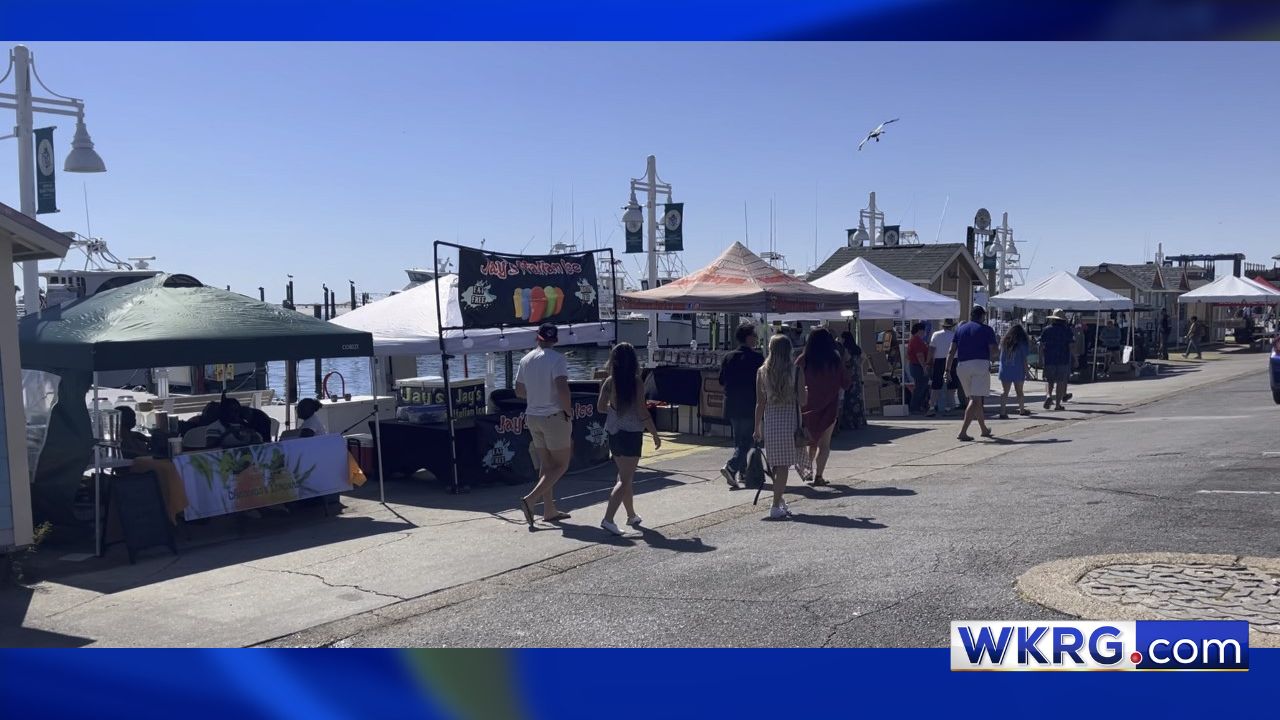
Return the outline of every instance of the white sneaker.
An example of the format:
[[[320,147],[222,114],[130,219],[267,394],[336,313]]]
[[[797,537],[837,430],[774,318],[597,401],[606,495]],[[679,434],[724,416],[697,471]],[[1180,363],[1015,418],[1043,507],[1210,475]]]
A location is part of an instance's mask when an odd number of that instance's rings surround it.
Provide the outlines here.
[[[604,519],[600,524],[601,528],[617,536],[623,536],[624,532],[613,522]]]
[[[643,521],[641,516],[635,515],[637,516],[630,517],[627,521],[627,525],[634,527],[640,527]]]
[[[720,470],[721,475],[725,478],[728,485],[731,490],[739,489],[739,484],[733,472],[726,467]]]
[[[781,507],[786,514],[789,518],[792,514],[787,503],[783,502],[781,505]]]
[[[776,506],[771,508],[767,518],[775,520],[789,518],[789,513],[784,506]]]

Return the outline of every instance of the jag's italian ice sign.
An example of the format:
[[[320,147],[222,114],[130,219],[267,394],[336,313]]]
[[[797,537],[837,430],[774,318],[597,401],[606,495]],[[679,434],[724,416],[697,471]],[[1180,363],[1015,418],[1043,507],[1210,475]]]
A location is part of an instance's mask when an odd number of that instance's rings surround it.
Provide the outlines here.
[[[595,261],[592,252],[563,255],[535,256],[505,255],[470,249],[459,249],[458,289],[464,328],[486,328],[535,326],[547,322],[563,325],[599,322],[598,287]]]
[[[463,386],[455,385],[450,388],[453,399],[453,417],[457,419],[468,418],[484,413],[486,406],[485,389],[484,385],[472,386]],[[403,384],[398,388],[397,406],[437,405],[447,405],[446,395],[443,387],[428,387]]]

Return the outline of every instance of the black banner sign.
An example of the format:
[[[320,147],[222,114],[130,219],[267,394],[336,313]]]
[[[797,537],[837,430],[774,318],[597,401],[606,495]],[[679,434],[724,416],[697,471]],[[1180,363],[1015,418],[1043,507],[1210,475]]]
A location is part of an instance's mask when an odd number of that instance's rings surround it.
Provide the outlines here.
[[[664,250],[668,252],[683,251],[683,203],[669,203],[664,206],[663,226],[664,230]]]
[[[546,322],[562,325],[598,322],[600,317],[595,259],[593,252],[564,255],[534,256],[496,254],[462,247],[459,252],[458,287],[464,329],[537,326]]]
[[[36,129],[34,133],[37,198],[37,214],[55,213],[60,212],[56,206],[55,161],[53,145],[53,127]]]
[[[477,439],[482,473],[486,480],[509,483],[536,481],[537,472],[530,450],[531,437],[527,429],[523,407],[509,407],[496,414],[477,418]],[[595,413],[595,395],[574,393],[573,397],[572,446],[569,472],[590,468],[609,461],[610,457],[607,435],[604,430],[604,415]]]
[[[625,253],[639,253],[644,252],[643,225],[642,221],[625,222]]]

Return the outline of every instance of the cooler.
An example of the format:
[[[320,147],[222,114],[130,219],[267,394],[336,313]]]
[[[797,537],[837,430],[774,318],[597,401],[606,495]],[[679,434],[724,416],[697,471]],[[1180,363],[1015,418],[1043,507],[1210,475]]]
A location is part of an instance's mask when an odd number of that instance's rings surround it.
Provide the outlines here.
[[[374,479],[377,475],[377,464],[376,451],[372,434],[368,433],[358,433],[346,436],[346,443],[349,454],[354,458],[366,477]]]
[[[397,391],[397,406],[447,405],[443,378],[438,376],[425,376],[398,380],[395,384]],[[471,378],[451,379],[449,384],[453,402],[453,416],[455,420],[471,419],[486,412],[485,378]]]

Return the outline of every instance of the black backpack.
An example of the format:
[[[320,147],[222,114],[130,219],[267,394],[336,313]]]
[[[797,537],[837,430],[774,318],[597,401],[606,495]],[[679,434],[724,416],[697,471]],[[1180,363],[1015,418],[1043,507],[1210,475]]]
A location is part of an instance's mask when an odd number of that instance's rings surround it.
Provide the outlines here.
[[[764,450],[757,445],[753,447],[748,451],[744,473],[744,481],[747,488],[753,488],[757,490],[756,501],[759,497],[759,490],[763,488],[769,473]]]

